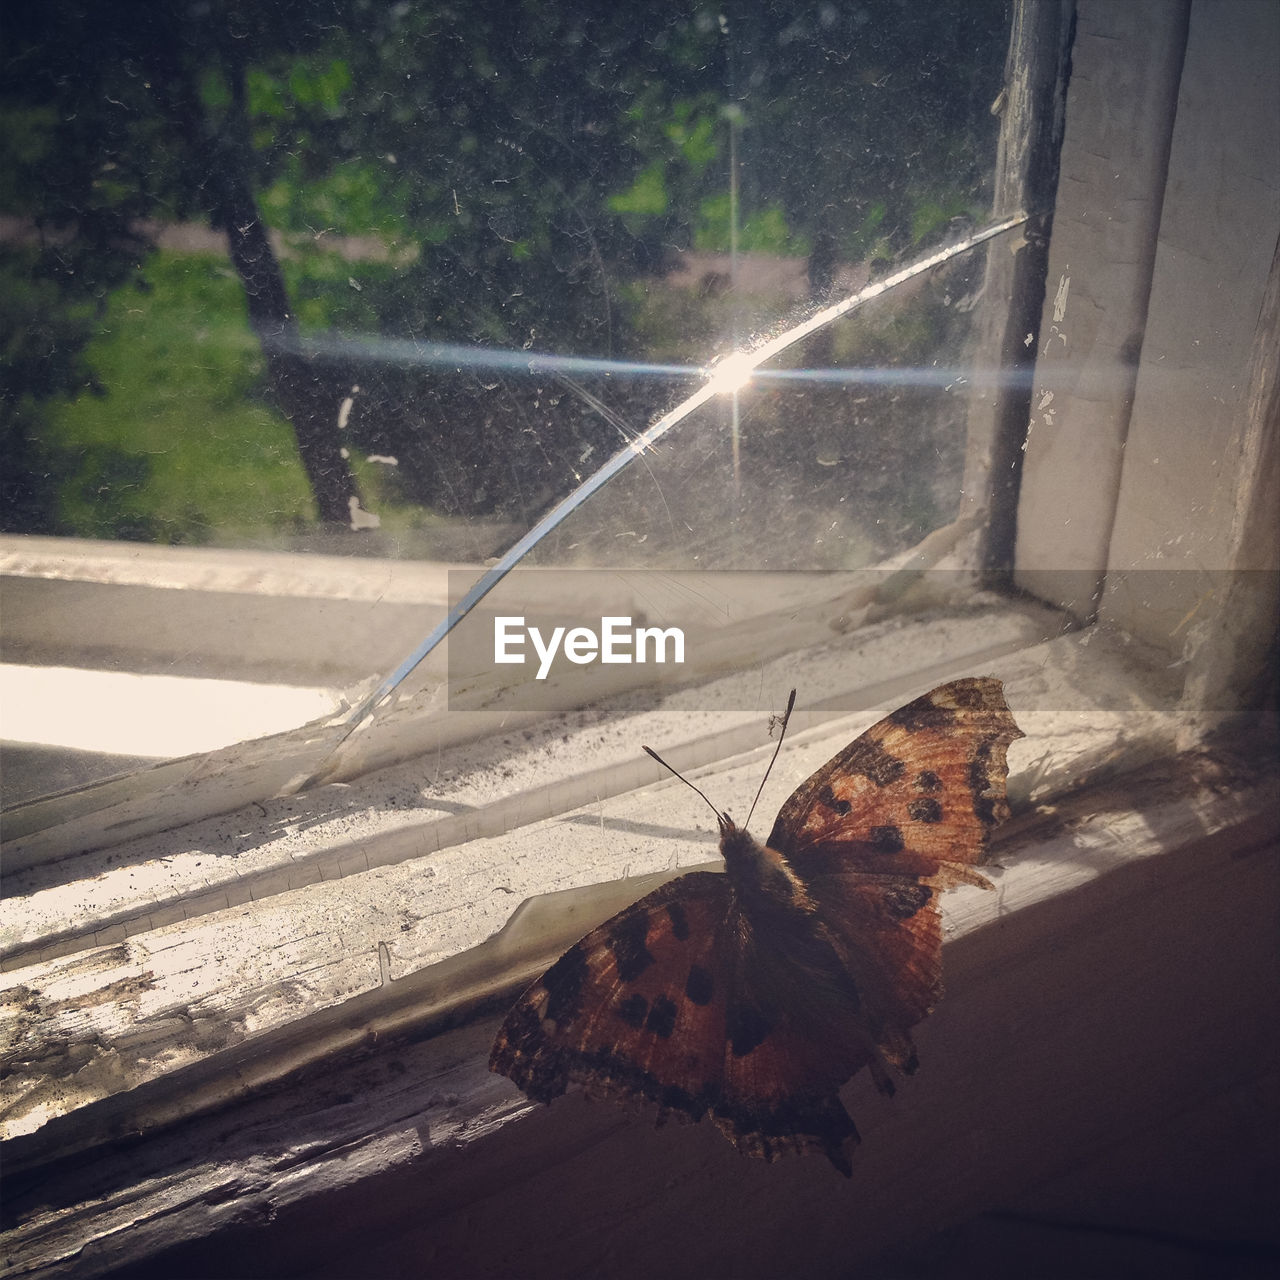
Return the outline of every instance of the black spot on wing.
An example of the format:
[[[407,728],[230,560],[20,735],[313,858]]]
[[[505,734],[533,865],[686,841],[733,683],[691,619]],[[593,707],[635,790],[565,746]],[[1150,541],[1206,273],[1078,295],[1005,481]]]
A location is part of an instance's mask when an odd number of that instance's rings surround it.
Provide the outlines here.
[[[937,793],[943,789],[943,784],[938,774],[931,770],[924,770],[916,778],[915,785],[918,790],[928,793]]]
[[[545,974],[542,983],[548,993],[547,1007],[544,1016],[557,1023],[565,1022],[579,1011],[583,986],[588,972],[584,953],[580,946],[575,946],[558,959]]]
[[[932,797],[920,797],[908,803],[907,810],[908,814],[913,820],[924,823],[935,824],[941,822],[943,817],[943,810],[940,802]]]
[[[849,801],[836,798],[830,785],[825,785],[819,793],[818,800],[823,806],[841,816],[848,814],[852,807]]]
[[[991,682],[982,678],[965,678],[951,683],[948,687],[949,694],[959,709],[980,711],[989,709],[989,704],[987,688]]]
[[[909,884],[893,885],[884,892],[882,899],[888,912],[897,919],[907,919],[913,916],[929,902],[932,896],[932,891],[927,885],[918,884]]]
[[[877,853],[891,855],[902,851],[905,846],[901,831],[896,825],[883,825],[871,828],[868,834],[868,843]]]
[[[883,749],[879,744],[867,738],[861,738],[851,745],[841,762],[843,769],[866,777],[879,787],[887,786],[899,779],[905,771],[905,762]]]
[[[557,1055],[543,1052],[545,1037],[539,1016],[530,1004],[522,1002],[508,1017],[494,1045],[490,1059],[490,1069],[508,1076],[534,1101],[547,1102],[564,1093],[568,1082],[568,1073]]]
[[[648,1007],[646,999],[637,993],[632,993],[620,1002],[616,1008],[618,1016],[628,1025],[637,1029],[644,1025]]]
[[[927,694],[914,700],[890,714],[887,718],[890,722],[905,729],[909,732],[944,729],[950,727],[955,721],[955,711],[950,708],[942,707],[933,701],[931,694]]]
[[[980,743],[976,749],[975,754],[969,765],[969,784],[976,791],[984,790],[989,784],[988,766],[990,743]]]
[[[614,927],[608,939],[608,945],[613,950],[618,974],[623,982],[633,982],[655,962],[646,947],[648,920],[641,910],[622,917]]]
[[[996,806],[996,797],[986,794],[990,786],[990,777],[989,768],[992,740],[987,740],[978,745],[973,759],[970,763],[968,781],[974,800],[974,811],[979,820],[989,827],[997,822]]]
[[[665,995],[659,995],[654,999],[645,1023],[645,1029],[660,1038],[665,1039],[670,1037],[674,1031],[678,1009],[675,1003]]]
[[[690,1001],[699,1006],[705,1006],[711,1001],[716,987],[712,973],[704,967],[695,964],[691,966],[685,986],[685,994]]]
[[[666,911],[671,923],[674,936],[679,941],[686,941],[689,936],[689,927],[687,915],[682,905],[678,902],[673,901],[666,904]]]

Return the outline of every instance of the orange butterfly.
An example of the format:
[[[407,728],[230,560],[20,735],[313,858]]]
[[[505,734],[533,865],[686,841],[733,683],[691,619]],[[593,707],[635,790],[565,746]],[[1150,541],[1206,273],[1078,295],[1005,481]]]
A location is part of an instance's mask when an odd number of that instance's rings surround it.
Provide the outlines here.
[[[842,1084],[866,1065],[883,1093],[894,1092],[886,1065],[908,1074],[917,1066],[909,1029],[926,1016],[942,993],[939,891],[963,883],[992,887],[973,867],[982,860],[993,828],[1008,815],[1006,749],[1020,736],[997,679],[979,676],[942,685],[882,719],[811,776],[783,805],[765,845],[718,813],[725,874],[698,871],[677,878],[595,929],[565,953],[516,1003],[495,1040],[489,1068],[508,1076],[533,1100],[549,1102],[576,1080],[592,1095],[637,1098],[656,1105],[662,1118],[699,1120],[707,1113],[741,1152],[771,1160],[785,1154],[819,1150],[847,1177],[858,1131],[837,1095]]]

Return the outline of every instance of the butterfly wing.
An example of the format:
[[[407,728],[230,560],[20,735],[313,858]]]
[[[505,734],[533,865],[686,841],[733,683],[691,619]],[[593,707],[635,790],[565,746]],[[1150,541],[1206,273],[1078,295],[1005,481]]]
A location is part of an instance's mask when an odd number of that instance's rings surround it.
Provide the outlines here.
[[[890,1062],[910,1071],[915,1055],[906,1031],[928,1013],[941,994],[941,924],[937,903],[938,891],[962,882],[988,884],[972,867],[983,860],[992,830],[1007,816],[1007,748],[1020,734],[995,678],[977,676],[938,687],[879,721],[803,783],[781,808],[767,843],[783,853],[816,902],[818,913],[862,997],[868,1031]]]
[[[489,1067],[508,1076],[534,1100],[549,1102],[576,1080],[591,1094],[639,1099],[657,1105],[659,1116],[699,1121],[706,1113],[741,1151],[771,1160],[787,1152],[821,1151],[847,1176],[857,1131],[838,1098],[838,1088],[866,1064],[888,1090],[881,1057],[909,1070],[915,1057],[906,1031],[928,1012],[940,992],[940,921],[935,899],[940,888],[968,879],[986,883],[970,867],[981,859],[990,831],[1005,814],[1005,751],[1018,732],[995,679],[970,679],[941,687],[885,718],[818,771],[783,806],[769,841],[804,883],[814,910],[746,909],[730,876],[697,872],[672,881],[597,928],[562,956],[518,1001],[496,1036]]]
[[[637,1095],[696,1120],[707,1111],[707,1077],[717,1077],[725,1037],[725,1000],[717,963],[733,907],[731,888],[722,875],[693,872],[668,883],[592,931],[565,953],[518,1001],[502,1026],[491,1053],[490,1068],[508,1076],[535,1101],[550,1102],[572,1081],[588,1084],[593,1093]]]
[[[872,872],[890,870],[935,875],[943,864],[972,865],[983,860],[991,831],[1009,815],[1005,791],[1008,745],[1021,736],[1005,701],[999,679],[973,676],[944,685],[912,701],[875,724],[797,788],[780,810],[767,844],[784,854],[803,877],[806,850],[834,844],[846,845],[849,862]]]
[[[852,1172],[846,1151],[858,1139],[852,1121],[835,1095],[841,1083],[865,1063],[867,1048],[854,1043],[834,1047],[830,1036],[780,995],[796,975],[770,971],[777,959],[771,948],[758,948],[726,875],[693,873],[674,880],[598,927],[573,947],[524,993],[505,1020],[492,1049],[489,1068],[509,1077],[535,1101],[549,1102],[573,1082],[583,1083],[590,1095],[639,1099],[656,1105],[660,1117],[697,1121],[710,1112],[716,1125],[744,1152],[770,1159],[787,1152],[822,1150],[844,1174]]]

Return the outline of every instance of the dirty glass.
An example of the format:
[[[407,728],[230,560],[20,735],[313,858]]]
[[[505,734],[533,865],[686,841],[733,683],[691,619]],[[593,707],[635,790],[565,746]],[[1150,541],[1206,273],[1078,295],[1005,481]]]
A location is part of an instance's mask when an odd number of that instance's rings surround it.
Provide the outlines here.
[[[710,369],[989,222],[1009,10],[998,0],[779,4],[395,3],[380,1],[67,4],[6,14],[0,98],[0,314],[5,348],[0,410],[7,683],[35,704],[4,728],[18,799],[324,714],[334,690],[386,674],[415,637],[371,622],[377,589],[347,584],[331,556],[482,567],[503,555],[598,467],[706,383]],[[703,403],[534,547],[530,563],[594,567],[832,569],[876,564],[957,517],[976,316],[982,309],[984,245],[810,334],[738,387]],[[239,689],[261,711],[269,690],[299,695],[272,723],[238,721],[199,737],[76,737],[76,718],[138,725],[144,704],[209,725]],[[400,622],[424,635],[444,610],[409,593]],[[148,680],[115,689],[66,695],[70,673]],[[64,737],[40,736],[52,704],[74,707]]]

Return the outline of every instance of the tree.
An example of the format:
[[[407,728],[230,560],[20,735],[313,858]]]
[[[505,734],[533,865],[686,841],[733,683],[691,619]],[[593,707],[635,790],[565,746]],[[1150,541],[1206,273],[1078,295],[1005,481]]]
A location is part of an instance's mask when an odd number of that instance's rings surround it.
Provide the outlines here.
[[[339,393],[316,378],[297,350],[297,323],[254,191],[262,173],[250,138],[245,103],[246,59],[280,51],[294,53],[326,37],[342,6],[286,2],[269,5],[125,0],[110,4],[64,0],[47,7],[27,6],[7,11],[5,99],[10,114],[34,116],[44,127],[44,148],[26,157],[21,181],[10,186],[41,238],[32,272],[61,300],[64,314],[91,299],[100,306],[109,290],[138,269],[150,246],[138,230],[143,216],[203,216],[225,233],[279,407],[290,421],[322,521],[347,522],[358,495],[337,435]],[[82,324],[59,360],[38,376],[29,359],[11,371],[4,395],[6,430],[35,462],[31,423],[17,421],[22,404],[28,417],[39,397],[86,382],[82,352],[89,333]],[[56,316],[46,295],[40,309]]]
[[[655,81],[679,91],[707,74],[696,18],[653,0],[625,6],[474,0],[468,4],[366,5],[359,42],[337,35],[305,64],[261,64],[251,82],[250,113],[255,125],[279,139],[272,161],[279,176],[270,198],[277,225],[299,234],[316,225],[368,232],[371,211],[386,242],[409,246],[409,260],[373,279],[366,271],[360,292],[317,280],[326,315],[335,327],[416,340],[611,357],[635,350],[626,282],[663,269],[680,237],[684,209],[674,200],[663,217],[630,218],[613,198],[629,189],[643,160],[633,107]],[[617,444],[617,429],[592,410],[579,412],[563,384],[484,373],[365,367],[348,430],[374,452],[397,455],[401,479],[432,505],[452,512],[533,515],[588,456],[602,457]],[[632,384],[623,416],[643,423],[669,389]],[[356,205],[367,219],[363,227],[346,222]]]
[[[543,381],[305,359],[298,348],[300,308],[317,324],[396,338],[612,357],[637,354],[637,278],[662,274],[676,249],[728,247],[731,120],[741,152],[740,247],[807,254],[812,294],[824,294],[842,257],[895,254],[943,231],[951,215],[981,204],[981,147],[995,128],[988,109],[1003,53],[1004,0],[964,0],[946,7],[876,0],[845,6],[820,3],[673,7],[665,0],[602,6],[591,0],[256,0],[67,0],[10,18],[4,101],[44,124],[11,204],[35,220],[45,237],[34,274],[63,301],[59,355],[38,371],[28,359],[29,384],[83,385],[89,374],[72,359],[70,331],[145,255],[136,233],[139,217],[203,218],[224,231],[278,403],[290,419],[323,519],[345,522],[355,491],[336,431],[340,399],[360,381],[347,432],[371,451],[399,456],[409,489],[432,505],[459,512],[533,514],[585,460],[617,445],[617,428],[594,410],[546,412],[566,386]],[[399,256],[349,288],[349,273],[322,269],[314,231],[376,236]],[[637,424],[663,405],[669,387],[637,383],[622,416]],[[267,235],[267,223],[297,240],[292,297]],[[692,361],[708,355],[709,332]]]

